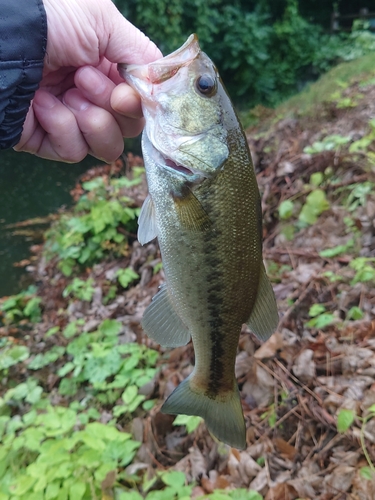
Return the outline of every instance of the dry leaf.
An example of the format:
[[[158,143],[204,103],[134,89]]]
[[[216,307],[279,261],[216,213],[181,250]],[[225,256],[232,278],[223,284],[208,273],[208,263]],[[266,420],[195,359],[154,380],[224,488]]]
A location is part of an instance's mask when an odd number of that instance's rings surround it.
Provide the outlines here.
[[[297,451],[294,446],[291,445],[282,438],[281,437],[277,437],[273,440],[275,447],[283,457],[288,459],[293,461],[297,453]]]
[[[271,358],[275,356],[278,350],[282,349],[284,343],[282,335],[278,332],[276,332],[255,352],[254,357],[262,360],[266,358]]]
[[[315,363],[313,359],[314,355],[314,351],[310,349],[306,349],[300,353],[295,360],[294,364],[292,369],[295,376],[300,379],[304,383],[308,383],[315,378],[316,374],[316,367]]]

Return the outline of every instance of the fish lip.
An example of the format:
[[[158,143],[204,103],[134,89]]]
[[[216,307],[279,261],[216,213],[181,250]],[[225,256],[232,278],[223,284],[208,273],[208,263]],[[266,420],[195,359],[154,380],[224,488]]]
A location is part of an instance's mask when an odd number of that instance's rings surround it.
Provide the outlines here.
[[[147,86],[160,83],[174,76],[180,68],[188,65],[197,57],[201,51],[199,44],[197,34],[191,34],[183,45],[170,54],[157,60],[147,64],[134,64],[118,63],[117,68],[121,77],[131,85],[135,87],[142,95],[142,90]]]

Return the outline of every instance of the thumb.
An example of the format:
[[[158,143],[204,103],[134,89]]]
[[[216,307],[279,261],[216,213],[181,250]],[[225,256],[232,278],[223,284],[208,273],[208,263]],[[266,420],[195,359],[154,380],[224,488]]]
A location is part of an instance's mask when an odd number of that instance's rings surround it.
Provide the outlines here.
[[[146,64],[162,57],[162,53],[152,41],[142,32],[122,16],[122,15],[111,1],[111,7],[107,4],[103,5],[105,17],[107,26],[111,27],[110,31],[107,31],[107,41],[103,55],[109,60],[114,63],[141,64]]]

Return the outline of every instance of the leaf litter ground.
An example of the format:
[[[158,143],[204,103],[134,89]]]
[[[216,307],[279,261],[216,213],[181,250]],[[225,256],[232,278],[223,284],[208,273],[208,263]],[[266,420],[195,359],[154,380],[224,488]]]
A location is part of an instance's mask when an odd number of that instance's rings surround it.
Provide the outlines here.
[[[339,92],[322,100],[308,116],[296,111],[281,114],[258,108],[262,124],[246,130],[262,196],[264,223],[264,256],[280,310],[280,324],[277,332],[263,346],[244,328],[239,343],[236,370],[247,427],[247,450],[239,451],[213,441],[202,423],[190,434],[184,425],[173,426],[175,417],[159,413],[161,403],[192,370],[195,355],[192,345],[172,350],[162,349],[143,334],[139,324],[144,310],[163,281],[163,270],[156,272],[161,256],[155,242],[142,247],[133,239],[128,253],[121,258],[104,261],[85,270],[81,277],[92,280],[94,292],[91,301],[70,300],[62,293],[70,281],[57,269],[55,261],[45,261],[40,246],[35,246],[31,269],[39,288],[43,317],[24,337],[19,327],[2,326],[0,334],[28,346],[34,356],[64,342],[60,336],[43,337],[48,329],[84,319],[84,332],[93,332],[104,319],[116,319],[122,323],[123,342],[135,342],[151,347],[160,353],[158,374],[143,390],[144,397],[158,401],[149,412],[138,409],[131,418],[119,421],[118,428],[131,432],[141,446],[126,472],[151,479],[158,470],[170,469],[184,472],[189,483],[194,482],[193,498],[219,489],[244,488],[257,491],[267,500],[311,499],[330,500],[375,498],[375,230],[375,123],[375,79],[366,82],[358,78]],[[140,277],[137,284],[130,287],[105,304],[103,299],[118,270],[131,267]],[[57,369],[42,372],[40,379],[45,390],[54,393],[54,404],[67,404],[70,400],[54,391],[58,380]],[[122,172],[121,161],[114,166],[92,169],[83,180],[101,175],[105,179]],[[140,207],[146,193],[145,182],[125,193]],[[22,370],[9,368],[8,378],[23,381],[31,374],[26,363]],[[101,423],[111,419],[111,406],[105,405],[99,410]],[[127,165],[129,169],[142,161],[129,155]],[[84,191],[80,181],[72,194],[77,198]]]

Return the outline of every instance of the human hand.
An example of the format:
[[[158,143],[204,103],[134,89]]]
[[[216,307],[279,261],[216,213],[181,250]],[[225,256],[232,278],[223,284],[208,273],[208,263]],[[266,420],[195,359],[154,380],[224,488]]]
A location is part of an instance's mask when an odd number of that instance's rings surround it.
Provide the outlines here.
[[[43,78],[31,104],[20,141],[14,149],[29,152],[45,158],[68,162],[78,162],[88,154],[109,162],[115,160],[123,152],[123,137],[136,137],[144,127],[139,96],[120,77],[117,70],[117,63],[144,64],[162,57],[160,51],[149,39],[122,16],[110,0],[43,0],[47,16],[47,49],[44,64]]]

